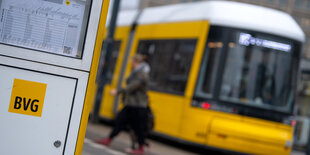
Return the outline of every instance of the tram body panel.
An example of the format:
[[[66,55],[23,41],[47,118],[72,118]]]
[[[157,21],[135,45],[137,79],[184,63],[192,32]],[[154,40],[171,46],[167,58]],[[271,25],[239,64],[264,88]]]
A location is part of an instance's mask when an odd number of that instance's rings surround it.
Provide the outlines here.
[[[230,136],[225,139],[220,139],[218,135],[214,134],[210,134],[209,136],[211,142],[207,145],[212,146],[217,148],[221,148],[227,150],[232,150],[236,151],[241,152],[252,154],[265,154],[284,155],[289,155],[291,151],[291,149],[287,149],[277,145],[270,145],[270,143],[266,143],[249,140],[245,140],[243,139]],[[233,145],[230,144],[235,144]]]
[[[257,154],[289,154],[289,149],[285,148],[285,145],[288,140],[293,140],[291,135],[292,131],[287,130],[279,129],[274,125],[270,126],[264,126],[247,122],[243,120],[238,121],[234,121],[227,118],[214,117],[211,122],[207,142],[208,145],[214,146],[222,148],[227,148],[239,151],[241,150],[245,152]]]
[[[190,106],[192,100],[188,100],[185,108],[179,137],[185,140],[217,148],[223,148],[240,152],[244,152],[254,154],[290,154],[292,148],[288,147],[285,147],[287,142],[292,142],[293,128],[294,127],[280,123],[269,121],[233,114],[228,113],[197,108]]]
[[[165,23],[152,24],[144,25],[138,25],[135,38],[138,39],[167,39],[171,38],[176,39],[193,38],[197,38],[202,35],[203,32],[206,27],[205,28],[205,23],[209,23],[206,21],[191,21],[187,22],[183,22]],[[136,51],[132,51],[133,54]]]
[[[184,98],[179,96],[162,93],[150,91],[149,93],[150,103],[151,108],[155,116],[155,125],[154,129],[157,133],[158,132],[176,137],[180,136],[179,135],[180,126],[182,122],[182,118],[184,107],[185,101],[184,103]]]

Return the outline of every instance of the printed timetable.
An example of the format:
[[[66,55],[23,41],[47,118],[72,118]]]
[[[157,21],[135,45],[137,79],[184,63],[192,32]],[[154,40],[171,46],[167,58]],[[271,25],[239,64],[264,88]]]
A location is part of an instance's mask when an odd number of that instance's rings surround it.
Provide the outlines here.
[[[84,41],[82,38],[84,38],[86,29],[87,7],[86,0],[13,0],[0,0],[1,4],[0,11],[0,43],[10,45],[42,51],[55,54],[73,57],[77,58],[81,58]]]

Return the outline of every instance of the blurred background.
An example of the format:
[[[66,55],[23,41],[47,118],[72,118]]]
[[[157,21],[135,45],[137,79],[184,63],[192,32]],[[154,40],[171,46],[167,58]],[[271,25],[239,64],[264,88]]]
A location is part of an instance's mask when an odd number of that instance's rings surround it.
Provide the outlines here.
[[[308,0],[228,0],[231,1],[240,2],[257,5],[272,8],[286,12],[291,15],[292,15],[295,20],[299,23],[305,33],[307,37],[306,43],[305,44],[303,48],[303,57],[307,59],[310,59],[310,39],[308,39],[310,36],[310,1]],[[189,2],[206,1],[211,1],[209,0],[124,0],[120,3],[122,3],[121,9],[126,10],[135,9],[140,8],[138,9],[143,9],[148,7],[161,6],[172,4],[176,4]]]
[[[310,127],[310,1],[308,0],[226,0],[229,1],[240,2],[275,9],[285,12],[292,16],[299,25],[305,34],[305,41],[301,50],[299,72],[298,74],[297,95],[295,99],[296,103],[293,109],[294,121],[293,120],[294,132],[294,150],[292,154],[302,154],[306,152],[308,143]],[[144,10],[151,7],[166,6],[176,4],[190,4],[191,2],[210,1],[208,0],[121,0],[120,9],[121,12],[127,11],[129,12],[133,10]],[[90,123],[87,135],[93,139],[98,136],[102,136],[101,131],[109,132],[109,127],[102,124],[98,125]],[[113,76],[113,71],[106,82],[111,84],[104,89],[111,89],[111,87],[116,87],[118,79],[114,82],[112,81],[114,76],[119,76],[120,72]],[[114,51],[123,50],[122,48],[120,39],[115,39],[113,46]],[[114,66],[122,66],[116,63],[118,55],[112,54],[111,60],[112,65],[110,65],[111,70],[114,70]],[[196,151],[191,152],[192,148],[183,152],[178,152],[179,155],[183,153],[204,154],[205,150]],[[145,45],[139,45],[138,49],[144,51],[150,48],[145,41]],[[109,26],[111,18],[112,6],[111,4],[107,23]],[[160,139],[159,141],[154,140],[155,148],[161,148],[156,145],[162,145]],[[105,99],[101,102],[113,102],[112,99]],[[101,114],[113,117],[112,114],[104,114],[103,110],[101,110]],[[121,143],[119,146],[113,146],[116,150],[121,147]],[[181,146],[173,146],[174,149],[178,150]],[[98,131],[97,135],[89,131]],[[108,94],[107,92],[103,92],[103,96]],[[92,152],[88,149],[83,153],[87,154],[86,151]],[[122,32],[116,32],[116,35],[121,36],[117,34]],[[118,73],[121,67],[116,70]],[[86,142],[86,147],[90,144]],[[164,141],[163,145],[167,145]],[[190,41],[186,43],[189,45]],[[106,123],[110,121],[103,121]],[[127,36],[130,36],[129,32]],[[112,108],[111,106],[106,108]],[[113,5],[113,0],[111,2]]]

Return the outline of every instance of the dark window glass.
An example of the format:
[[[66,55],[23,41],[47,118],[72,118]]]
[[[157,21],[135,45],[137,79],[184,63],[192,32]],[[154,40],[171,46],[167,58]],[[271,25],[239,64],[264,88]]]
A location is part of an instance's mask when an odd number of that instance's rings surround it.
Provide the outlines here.
[[[295,0],[295,7],[298,8],[304,8],[305,5],[305,1],[303,0]]]
[[[282,39],[271,37],[265,35],[244,33],[239,31],[233,31],[231,41],[237,45],[232,48],[229,48],[228,50],[223,78],[220,95],[224,99],[247,103],[252,103],[258,105],[265,105],[282,107],[286,106],[291,87],[290,81],[292,72],[291,73],[292,55],[290,43]]]
[[[273,4],[275,3],[275,0],[267,0],[268,3]]]
[[[195,50],[196,44],[196,40],[192,39],[186,40],[146,40],[140,41],[138,48],[138,53],[141,53],[147,55],[147,60],[150,65],[151,69],[150,76],[150,89],[157,91],[161,91],[170,93],[183,95],[185,90],[192,61]]]
[[[296,102],[298,106],[297,106],[296,110],[297,114],[302,115],[300,116],[305,116],[310,117],[310,108],[309,104],[310,90],[310,73],[309,68],[303,68],[302,66],[301,82],[300,80],[299,87],[299,94]],[[305,64],[308,64],[309,62],[304,61]]]
[[[288,0],[279,0],[279,4],[282,6],[287,6],[288,4]]]
[[[307,3],[307,8],[309,11],[310,7],[310,1],[308,0]]]
[[[249,106],[260,107],[282,111],[288,111],[293,102],[294,94],[294,82],[295,77],[293,68],[297,65],[293,62],[294,55],[298,55],[299,45],[294,41],[262,33],[236,29],[212,26],[210,30],[207,43],[204,57],[202,63],[196,89],[195,96],[201,98],[211,98],[222,101],[241,104],[245,104]]]
[[[115,41],[113,44],[113,49],[111,57],[109,66],[106,79],[106,84],[111,84],[113,77],[114,72],[117,61],[117,57],[118,59],[120,49],[121,41]]]
[[[220,38],[222,38],[222,35],[225,35],[220,31],[210,31],[208,39],[207,46],[201,67],[201,73],[202,71],[207,74],[202,74],[199,79],[199,83],[202,83],[202,85],[198,85],[197,90],[198,88],[198,95],[201,96],[207,95],[209,96],[211,95],[215,85],[216,75],[218,67],[219,60],[221,51],[223,47],[223,43]]]

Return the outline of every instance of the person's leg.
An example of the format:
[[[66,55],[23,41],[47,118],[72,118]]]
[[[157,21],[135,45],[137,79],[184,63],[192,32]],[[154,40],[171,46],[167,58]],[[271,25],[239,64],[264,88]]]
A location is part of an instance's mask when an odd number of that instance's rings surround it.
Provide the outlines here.
[[[133,130],[134,130],[135,134],[137,137],[139,145],[139,148],[136,150],[131,150],[133,151],[129,153],[138,154],[143,154],[144,152],[144,143],[146,127],[147,117],[147,112],[146,108],[133,108],[133,110],[131,114],[131,119],[130,123]]]
[[[138,123],[137,127],[138,126],[137,131],[138,133],[137,132],[138,141],[139,145],[144,145],[145,143],[145,139],[147,132],[147,125],[148,121],[147,110],[146,108],[139,108],[138,111],[138,115],[137,117],[139,125]]]
[[[148,142],[147,143],[147,138],[148,136],[151,132],[154,126],[154,116],[152,111],[150,107],[149,106],[146,108],[147,116],[147,120],[145,126],[146,127],[145,130],[145,141],[144,139],[145,143],[144,141],[146,148],[147,146],[149,150],[150,148],[150,146]]]
[[[109,136],[109,138],[113,139],[116,136],[125,128],[127,121],[128,108],[126,107],[124,107],[118,114],[115,121],[115,125]]]
[[[128,111],[127,107],[124,107],[117,115],[115,121],[115,125],[110,134],[109,137],[105,138],[101,140],[98,140],[97,143],[100,143],[104,145],[109,146],[109,145],[113,138],[119,134],[124,128],[127,122],[127,120],[128,116],[127,118]]]

